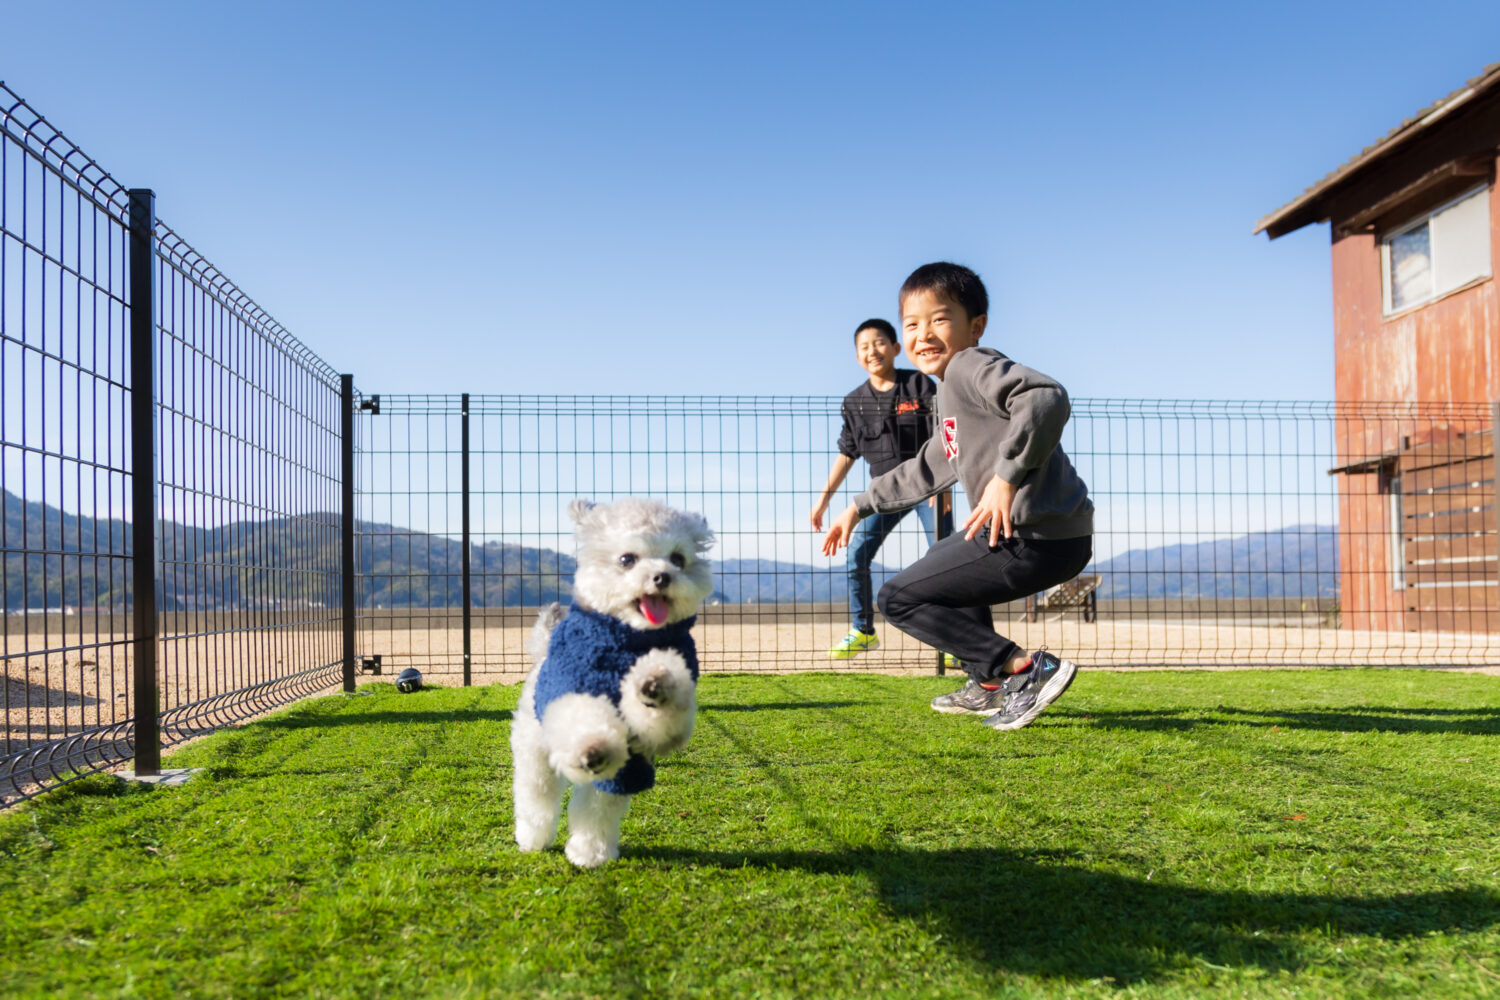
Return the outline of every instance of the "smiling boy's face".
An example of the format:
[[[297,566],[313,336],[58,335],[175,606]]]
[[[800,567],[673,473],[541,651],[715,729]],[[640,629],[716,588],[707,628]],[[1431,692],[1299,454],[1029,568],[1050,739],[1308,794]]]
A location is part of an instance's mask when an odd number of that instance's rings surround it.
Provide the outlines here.
[[[881,329],[870,327],[858,331],[855,341],[856,352],[859,362],[871,375],[888,380],[894,373],[894,363],[900,351],[900,345],[887,338]]]
[[[945,296],[929,290],[919,290],[907,295],[901,302],[901,319],[904,345],[908,356],[917,369],[934,378],[941,379],[953,357],[961,351],[977,345],[987,323],[987,316],[969,317],[962,306]]]

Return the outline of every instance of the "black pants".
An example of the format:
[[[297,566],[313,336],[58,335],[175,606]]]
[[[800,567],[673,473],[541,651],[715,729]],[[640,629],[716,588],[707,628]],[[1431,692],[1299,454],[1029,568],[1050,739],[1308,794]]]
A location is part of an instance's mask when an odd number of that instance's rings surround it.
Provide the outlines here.
[[[970,541],[958,533],[937,542],[921,559],[885,583],[876,600],[883,617],[900,630],[961,660],[970,677],[987,683],[1003,674],[1002,665],[1021,650],[1017,644],[995,632],[990,606],[1022,598],[1072,579],[1084,569],[1092,555],[1092,537],[1055,540],[1004,538],[996,550],[989,547],[987,528]]]

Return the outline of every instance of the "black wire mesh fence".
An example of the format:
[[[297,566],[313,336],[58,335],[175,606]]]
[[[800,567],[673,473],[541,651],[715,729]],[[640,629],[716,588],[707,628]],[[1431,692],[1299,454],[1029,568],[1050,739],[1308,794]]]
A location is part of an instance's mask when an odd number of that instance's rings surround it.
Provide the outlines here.
[[[128,756],[130,718],[126,603],[130,571],[124,514],[128,500],[128,372],[125,354],[128,194],[8,91],[0,89],[6,107],[0,120],[0,316],[0,488],[4,509],[1,576],[7,613],[4,638],[6,735],[0,765],[0,795],[8,796],[31,780]]]
[[[159,280],[157,412],[158,417],[160,664],[163,744],[167,745],[327,687],[341,679],[343,666],[340,561],[341,378],[167,228],[158,224],[155,242]]]
[[[1490,406],[1105,400],[1076,400],[1063,446],[1089,484],[1097,510],[1094,561],[1075,581],[996,610],[997,627],[1027,647],[1047,646],[1087,664],[1113,666],[1478,665],[1496,660],[1497,586]],[[527,668],[522,641],[540,602],[569,599],[573,546],[565,509],[574,496],[603,501],[638,493],[705,514],[716,531],[717,590],[699,621],[705,670],[929,670],[935,654],[881,623],[879,648],[842,660],[829,652],[850,626],[846,560],[824,557],[808,517],[835,455],[840,400],[826,397],[593,397],[387,396],[360,417],[360,654],[379,656],[388,673],[406,666],[485,679],[513,679]],[[876,585],[920,556],[929,538],[910,516],[884,544],[871,571]],[[836,513],[866,482],[861,464],[831,507]],[[961,525],[969,509],[960,495],[955,515]]]
[[[127,191],[4,85],[0,84],[0,482],[5,518],[0,528],[5,734],[0,749],[0,802],[133,758],[150,770],[163,747],[327,686],[342,670],[339,607],[339,388],[336,376],[165,225],[156,222],[150,191]]]
[[[82,774],[130,761],[149,774],[168,746],[340,682],[352,691],[356,663],[391,678],[409,665],[454,684],[518,679],[528,667],[521,647],[539,604],[569,600],[574,563],[569,501],[647,495],[705,514],[716,532],[717,586],[697,629],[705,670],[943,670],[937,654],[877,622],[880,646],[847,659],[829,656],[852,622],[846,559],[823,557],[812,509],[834,462],[841,423],[838,397],[363,396],[157,219],[150,191],[123,188],[1,83],[0,87],[0,531],[5,734],[0,750],[0,805]],[[1063,445],[1090,486],[1097,509],[1094,562],[1075,580],[996,609],[997,626],[1028,648],[1043,645],[1094,666],[1495,665],[1500,628],[1492,407],[1488,405],[1209,402],[1076,399]],[[930,542],[917,517],[906,517],[881,547],[870,571],[874,587],[918,558]],[[824,522],[868,482],[857,462]]]

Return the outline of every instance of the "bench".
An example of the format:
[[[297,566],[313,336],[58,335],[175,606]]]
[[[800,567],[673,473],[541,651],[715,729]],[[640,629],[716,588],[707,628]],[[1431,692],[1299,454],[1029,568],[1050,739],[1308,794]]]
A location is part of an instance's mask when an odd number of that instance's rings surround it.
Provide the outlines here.
[[[1028,622],[1036,622],[1041,611],[1059,611],[1058,620],[1069,610],[1076,608],[1082,609],[1083,620],[1088,623],[1097,622],[1097,590],[1103,580],[1099,574],[1082,575],[1039,594],[1026,597],[1026,616]]]

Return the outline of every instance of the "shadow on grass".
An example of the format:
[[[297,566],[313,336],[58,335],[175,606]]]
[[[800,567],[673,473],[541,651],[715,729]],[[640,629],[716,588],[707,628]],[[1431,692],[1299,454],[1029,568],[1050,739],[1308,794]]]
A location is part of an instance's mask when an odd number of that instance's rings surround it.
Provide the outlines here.
[[[1407,733],[1456,733],[1470,735],[1500,735],[1500,708],[1412,708],[1357,706],[1302,710],[1263,710],[1234,708],[1220,705],[1215,708],[1111,711],[1082,711],[1053,708],[1048,717],[1098,726],[1148,731],[1167,730],[1185,731],[1205,726],[1229,726],[1270,727],[1353,733],[1374,732]]]
[[[449,724],[469,722],[507,722],[513,718],[512,710],[445,709],[435,707],[429,711],[417,710],[354,712],[334,714],[310,713],[264,719],[253,723],[257,728],[295,731],[300,730],[347,726],[376,726],[386,724]]]
[[[336,714],[313,713],[260,720],[255,723],[258,727],[291,731],[332,727],[392,724],[452,724],[483,721],[508,722],[514,717],[514,710],[445,709],[436,707],[430,710],[410,709],[396,711],[344,712]],[[700,711],[725,713],[830,709],[855,707],[870,703],[854,701],[742,704],[700,704]]]
[[[895,917],[917,921],[991,967],[1026,974],[1083,979],[1107,977],[1120,984],[1157,979],[1183,967],[1204,966],[1226,970],[1255,967],[1268,971],[1301,969],[1314,960],[1301,954],[1292,936],[1306,932],[1399,940],[1433,933],[1492,930],[1500,925],[1500,894],[1481,887],[1404,894],[1359,896],[1196,888],[1068,867],[1065,853],[974,849],[927,851],[903,849],[856,849],[837,851],[726,852],[625,848],[624,855],[676,867],[760,868],[869,878],[878,888],[880,899]]]
[[[847,708],[871,705],[874,702],[848,700],[844,701],[747,703],[699,703],[699,709],[703,711],[744,712],[779,711],[779,710],[792,711]]]

